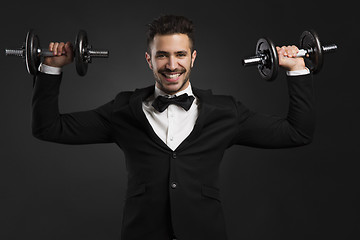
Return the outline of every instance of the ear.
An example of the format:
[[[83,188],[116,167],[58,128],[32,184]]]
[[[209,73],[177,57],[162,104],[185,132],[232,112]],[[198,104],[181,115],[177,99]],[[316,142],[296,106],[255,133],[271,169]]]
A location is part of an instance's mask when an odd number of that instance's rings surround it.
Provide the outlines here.
[[[147,52],[145,52],[145,57],[150,69],[152,70],[153,69],[151,61],[151,55]]]
[[[191,69],[194,65],[195,59],[197,55],[197,51],[195,50],[193,50],[191,64]]]

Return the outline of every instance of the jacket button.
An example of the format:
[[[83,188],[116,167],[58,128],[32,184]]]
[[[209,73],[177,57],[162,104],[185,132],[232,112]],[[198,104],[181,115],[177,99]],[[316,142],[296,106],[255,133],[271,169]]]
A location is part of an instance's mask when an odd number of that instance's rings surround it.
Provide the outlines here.
[[[172,154],[172,158],[175,159],[177,158],[177,156],[176,152],[173,152]]]
[[[172,190],[173,189],[177,188],[177,184],[178,185],[176,182],[172,182],[171,185]]]

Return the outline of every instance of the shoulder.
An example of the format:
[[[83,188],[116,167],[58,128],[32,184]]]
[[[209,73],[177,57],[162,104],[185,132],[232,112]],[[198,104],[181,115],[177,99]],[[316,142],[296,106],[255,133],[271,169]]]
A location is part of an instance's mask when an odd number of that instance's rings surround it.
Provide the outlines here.
[[[123,92],[119,92],[116,96],[114,100],[114,104],[119,105],[123,105],[129,102],[129,100],[134,93],[134,91],[121,91]]]
[[[136,89],[132,91],[125,91],[119,92],[116,96],[114,100],[114,103],[115,107],[124,107],[124,106],[129,104],[132,100],[141,99],[141,100],[146,99],[149,95],[153,94],[154,90],[154,85],[143,88]]]
[[[229,95],[213,94],[212,90],[210,89],[206,90],[195,88],[193,88],[194,95],[198,97],[200,101],[201,102],[205,104],[209,104],[213,106],[224,107],[234,107],[235,101],[234,97],[233,97]]]

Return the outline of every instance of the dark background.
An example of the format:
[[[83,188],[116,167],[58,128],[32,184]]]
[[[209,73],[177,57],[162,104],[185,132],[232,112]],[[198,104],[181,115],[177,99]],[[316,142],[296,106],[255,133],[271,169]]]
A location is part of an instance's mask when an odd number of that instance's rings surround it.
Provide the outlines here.
[[[238,146],[231,148],[225,155],[221,169],[222,197],[230,240],[249,239],[360,239],[359,198],[359,102],[358,52],[359,32],[358,2],[328,1],[208,1],[103,1],[98,2],[72,1],[12,1],[2,4],[0,19],[1,28],[0,145],[0,240],[39,239],[89,239],[118,239],[121,228],[122,211],[126,182],[126,172],[123,152],[113,144],[106,144],[72,146],[43,142],[31,136],[31,109],[32,77],[27,74],[24,63],[20,59],[3,56],[4,48],[20,47],[29,28],[36,29],[44,49],[50,41],[73,41],[78,30],[86,29],[92,46],[111,50],[109,59],[95,59],[85,77],[77,76],[74,65],[65,67],[61,89],[60,110],[64,112],[92,109],[112,99],[119,91],[136,89],[153,84],[153,78],[144,58],[146,24],[161,14],[168,13],[185,15],[194,21],[197,27],[196,40],[197,57],[191,78],[192,84],[198,88],[212,89],[214,93],[232,95],[252,109],[263,113],[286,115],[288,100],[285,74],[282,70],[276,82],[268,83],[259,78],[256,68],[244,68],[241,64],[242,57],[252,55],[258,38],[268,36],[279,45],[297,44],[301,33],[307,29],[316,29],[324,43],[338,43],[338,52],[326,56],[322,72],[314,77],[317,103],[317,127],[313,144],[301,148],[265,150]]]

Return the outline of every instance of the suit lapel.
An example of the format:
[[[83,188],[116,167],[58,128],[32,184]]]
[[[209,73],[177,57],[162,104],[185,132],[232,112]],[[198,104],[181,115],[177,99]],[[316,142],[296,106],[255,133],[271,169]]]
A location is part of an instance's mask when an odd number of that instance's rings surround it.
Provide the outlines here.
[[[142,109],[142,102],[144,101],[150,96],[154,93],[154,85],[148,87],[140,89],[136,89],[134,93],[130,98],[129,102],[130,106],[132,112],[138,121],[139,120],[144,126],[144,120],[146,120],[146,117]]]
[[[154,90],[155,86],[153,85],[142,89],[136,89],[134,93],[131,97],[129,102],[131,110],[136,119],[140,122],[140,124],[151,138],[161,147],[167,149],[165,150],[171,151],[171,150],[157,135],[154,131],[152,127],[147,119],[145,114],[143,111],[142,105],[143,101],[144,101],[153,94],[154,94]]]
[[[180,144],[176,150],[181,150],[187,146],[189,144],[190,144],[199,137],[202,131],[204,125],[206,121],[206,117],[211,111],[211,105],[208,104],[209,97],[212,95],[211,90],[201,90],[196,88],[192,88],[193,92],[195,96],[199,99],[199,107],[198,105],[199,110],[199,114],[192,131],[188,137]]]

